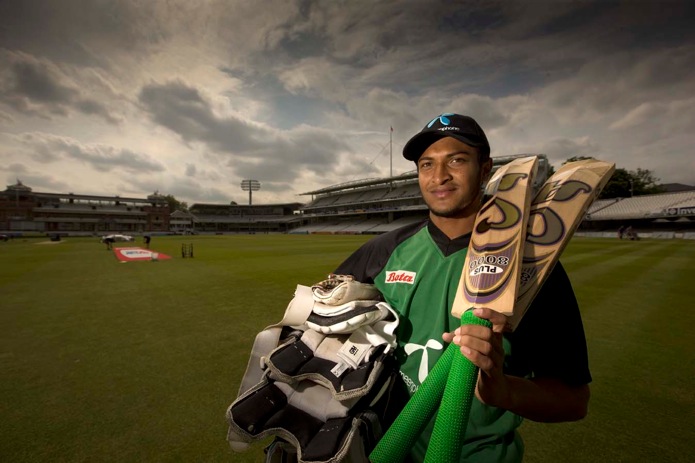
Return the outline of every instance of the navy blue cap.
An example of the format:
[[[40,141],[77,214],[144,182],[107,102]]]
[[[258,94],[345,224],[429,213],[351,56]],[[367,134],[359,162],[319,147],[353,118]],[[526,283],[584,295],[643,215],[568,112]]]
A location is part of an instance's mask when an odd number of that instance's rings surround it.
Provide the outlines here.
[[[417,162],[421,155],[431,144],[440,139],[446,137],[451,137],[469,145],[479,149],[481,156],[481,161],[488,160],[490,153],[490,147],[486,136],[483,130],[475,120],[468,116],[451,113],[445,113],[434,118],[417,134],[410,139],[406,144],[403,150],[403,155],[406,159]]]

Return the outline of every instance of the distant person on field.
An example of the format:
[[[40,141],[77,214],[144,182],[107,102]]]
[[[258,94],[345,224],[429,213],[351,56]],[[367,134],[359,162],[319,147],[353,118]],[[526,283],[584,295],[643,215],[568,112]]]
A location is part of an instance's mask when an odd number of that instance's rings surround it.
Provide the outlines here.
[[[625,231],[625,236],[630,240],[637,240],[639,239],[636,232],[635,232],[631,226],[628,226],[626,230]]]
[[[113,243],[115,242],[115,239],[114,238],[110,236],[105,236],[107,237],[102,238],[102,243],[103,241],[106,245],[106,249],[110,251],[113,247]]]
[[[151,248],[150,247],[151,236],[149,235],[144,235],[144,242],[147,249]]]
[[[625,230],[625,226],[621,226],[618,230],[618,238],[622,240]]]

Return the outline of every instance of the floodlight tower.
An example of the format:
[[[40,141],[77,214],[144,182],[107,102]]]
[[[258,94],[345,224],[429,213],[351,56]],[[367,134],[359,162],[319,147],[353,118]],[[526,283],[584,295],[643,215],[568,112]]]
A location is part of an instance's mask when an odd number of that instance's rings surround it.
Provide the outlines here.
[[[244,191],[248,191],[249,193],[249,205],[252,205],[252,192],[260,190],[260,183],[258,180],[254,180],[248,179],[250,180],[242,180],[241,185],[241,189]]]

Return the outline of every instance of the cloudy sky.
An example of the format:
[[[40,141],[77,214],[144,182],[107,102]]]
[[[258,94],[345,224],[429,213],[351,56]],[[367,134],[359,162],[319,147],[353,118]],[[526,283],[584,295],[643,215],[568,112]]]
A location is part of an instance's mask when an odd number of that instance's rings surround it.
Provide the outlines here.
[[[695,2],[679,1],[446,1],[186,0],[146,1],[124,0],[0,0],[0,178],[7,186],[19,179],[35,191],[143,197],[156,191],[190,203],[248,203],[248,195],[239,188],[242,179],[259,179],[262,190],[254,194],[254,204],[310,200],[299,193],[350,180],[389,176],[392,145],[394,175],[414,169],[400,154],[406,140],[442,111],[473,115],[488,133],[494,156],[522,153],[545,153],[556,167],[570,156],[595,156],[631,170],[639,167],[653,170],[663,183],[695,183]]]

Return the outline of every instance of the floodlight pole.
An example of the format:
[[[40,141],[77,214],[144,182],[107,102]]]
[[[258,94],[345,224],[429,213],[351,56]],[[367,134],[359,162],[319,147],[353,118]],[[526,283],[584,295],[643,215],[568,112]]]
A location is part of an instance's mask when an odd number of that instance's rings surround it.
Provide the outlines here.
[[[241,190],[249,192],[249,205],[252,206],[252,192],[260,190],[260,182],[257,180],[253,180],[250,179],[246,180],[242,180],[241,185]]]

